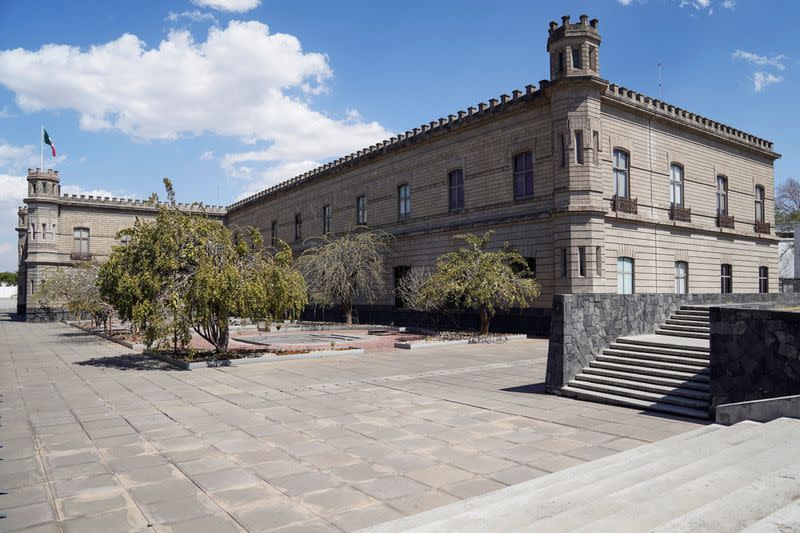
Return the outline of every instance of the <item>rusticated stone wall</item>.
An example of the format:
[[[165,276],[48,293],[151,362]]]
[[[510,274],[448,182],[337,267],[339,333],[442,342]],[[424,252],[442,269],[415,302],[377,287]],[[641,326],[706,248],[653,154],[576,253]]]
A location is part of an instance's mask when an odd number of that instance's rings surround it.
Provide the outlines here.
[[[711,381],[712,407],[723,404],[779,397],[800,394],[800,312],[782,309],[778,306],[753,305],[749,306],[727,306],[711,309]]]
[[[646,293],[628,295],[606,294],[579,294],[555,295],[553,302],[546,380],[546,390],[556,392],[617,338],[623,336],[653,333],[657,327],[682,305],[701,305],[735,303],[775,303],[788,302],[800,303],[800,294],[783,294],[777,293],[759,294],[745,293],[723,294],[667,294]]]

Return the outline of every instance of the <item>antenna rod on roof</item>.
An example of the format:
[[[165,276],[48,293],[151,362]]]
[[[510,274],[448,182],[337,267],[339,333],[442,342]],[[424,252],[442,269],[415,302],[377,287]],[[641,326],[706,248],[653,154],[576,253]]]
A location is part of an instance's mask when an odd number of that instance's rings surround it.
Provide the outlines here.
[[[658,97],[660,101],[662,98],[662,65],[659,61],[658,66]]]

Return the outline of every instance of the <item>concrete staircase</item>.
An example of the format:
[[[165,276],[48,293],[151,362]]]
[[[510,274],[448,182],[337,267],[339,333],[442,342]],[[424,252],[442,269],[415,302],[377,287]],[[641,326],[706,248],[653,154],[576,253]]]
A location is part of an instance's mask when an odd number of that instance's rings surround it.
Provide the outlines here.
[[[421,532],[545,531],[550,532],[573,531],[676,532],[797,531],[800,513],[800,420],[783,418],[764,424],[746,421],[731,427],[709,425],[675,437],[609,456],[476,497],[370,528],[370,533]]]
[[[564,395],[591,401],[659,411],[681,416],[708,418],[710,405],[709,366],[710,355],[708,306],[687,305],[683,306],[652,334],[618,338],[561,390]]]

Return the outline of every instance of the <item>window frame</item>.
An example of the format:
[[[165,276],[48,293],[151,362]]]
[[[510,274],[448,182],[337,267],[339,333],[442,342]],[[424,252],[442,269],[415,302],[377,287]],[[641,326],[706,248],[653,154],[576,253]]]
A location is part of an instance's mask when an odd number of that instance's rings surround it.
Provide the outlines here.
[[[90,253],[90,239],[91,237],[90,228],[82,226],[73,228],[73,253],[79,257],[88,257]],[[85,238],[84,236],[82,232],[85,232]],[[85,244],[85,252],[84,249],[84,242]]]
[[[356,225],[367,225],[367,199],[365,193],[356,197]]]
[[[585,160],[584,147],[584,141],[583,130],[575,130],[574,134],[575,142],[575,162],[579,165],[583,165]]]
[[[323,224],[322,231],[323,236],[328,235],[331,231],[331,227],[332,209],[330,204],[324,204],[323,207],[322,216],[322,220]]]
[[[464,176],[463,169],[458,168],[448,171],[448,209],[452,212],[464,209]]]
[[[409,183],[404,183],[397,186],[398,209],[398,220],[402,221],[410,219],[411,213],[411,192]]]
[[[720,174],[716,178],[716,209],[717,215],[728,216],[729,212],[729,181],[727,176]]]
[[[533,197],[535,192],[535,180],[534,169],[535,165],[533,153],[530,149],[512,155],[512,161],[513,191],[515,200],[527,199]],[[523,191],[518,195],[518,179],[521,180],[519,184]],[[518,161],[522,161],[522,168],[518,168]]]
[[[617,284],[618,294],[635,294],[635,258],[623,256],[619,256],[617,259]],[[630,265],[629,272],[626,272],[626,266]]]
[[[729,294],[733,292],[733,269],[731,264],[727,263],[723,263],[720,270],[721,294]]]
[[[755,187],[754,195],[755,219],[756,222],[765,222],[765,189],[763,185],[758,184]]]
[[[689,265],[687,261],[675,261],[675,283],[674,290],[675,294],[689,294]],[[683,268],[683,272],[680,271],[681,267]],[[682,288],[678,285],[682,283]]]
[[[676,163],[671,163],[670,168],[670,202],[672,206],[680,207],[683,208],[685,204],[685,174],[683,165]],[[676,195],[676,191],[679,191],[680,201],[675,201]],[[676,179],[676,170],[679,176]]]
[[[587,267],[586,246],[578,246],[578,275],[581,277],[587,277]]]
[[[278,238],[278,223],[277,219],[273,219],[271,222],[271,245],[273,248],[276,247]]]
[[[579,47],[572,47],[571,49],[572,69],[582,70],[582,49]]]
[[[300,212],[296,212],[295,215],[294,234],[295,238],[295,242],[298,242],[302,240],[302,215]]]
[[[631,195],[630,164],[630,154],[627,150],[620,148],[614,148],[612,155],[612,166],[613,188],[614,196],[630,199]],[[619,194],[620,177],[624,176],[625,186],[625,194]],[[618,156],[624,156],[625,166],[620,168],[618,165]]]
[[[758,266],[758,283],[759,293],[764,294],[769,293],[769,268],[765,266]]]

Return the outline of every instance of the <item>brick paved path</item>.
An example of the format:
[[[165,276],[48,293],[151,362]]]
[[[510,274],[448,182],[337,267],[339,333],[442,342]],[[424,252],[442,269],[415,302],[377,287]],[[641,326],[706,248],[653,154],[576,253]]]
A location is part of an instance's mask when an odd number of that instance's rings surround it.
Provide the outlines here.
[[[360,356],[263,364],[183,372],[61,324],[32,324],[0,320],[0,515],[0,531],[186,531],[191,533],[237,531],[349,531],[486,492],[698,427],[696,422],[645,415],[632,410],[570,400],[542,394],[547,346],[544,340],[517,341],[504,345],[452,346],[435,350],[391,351]]]

